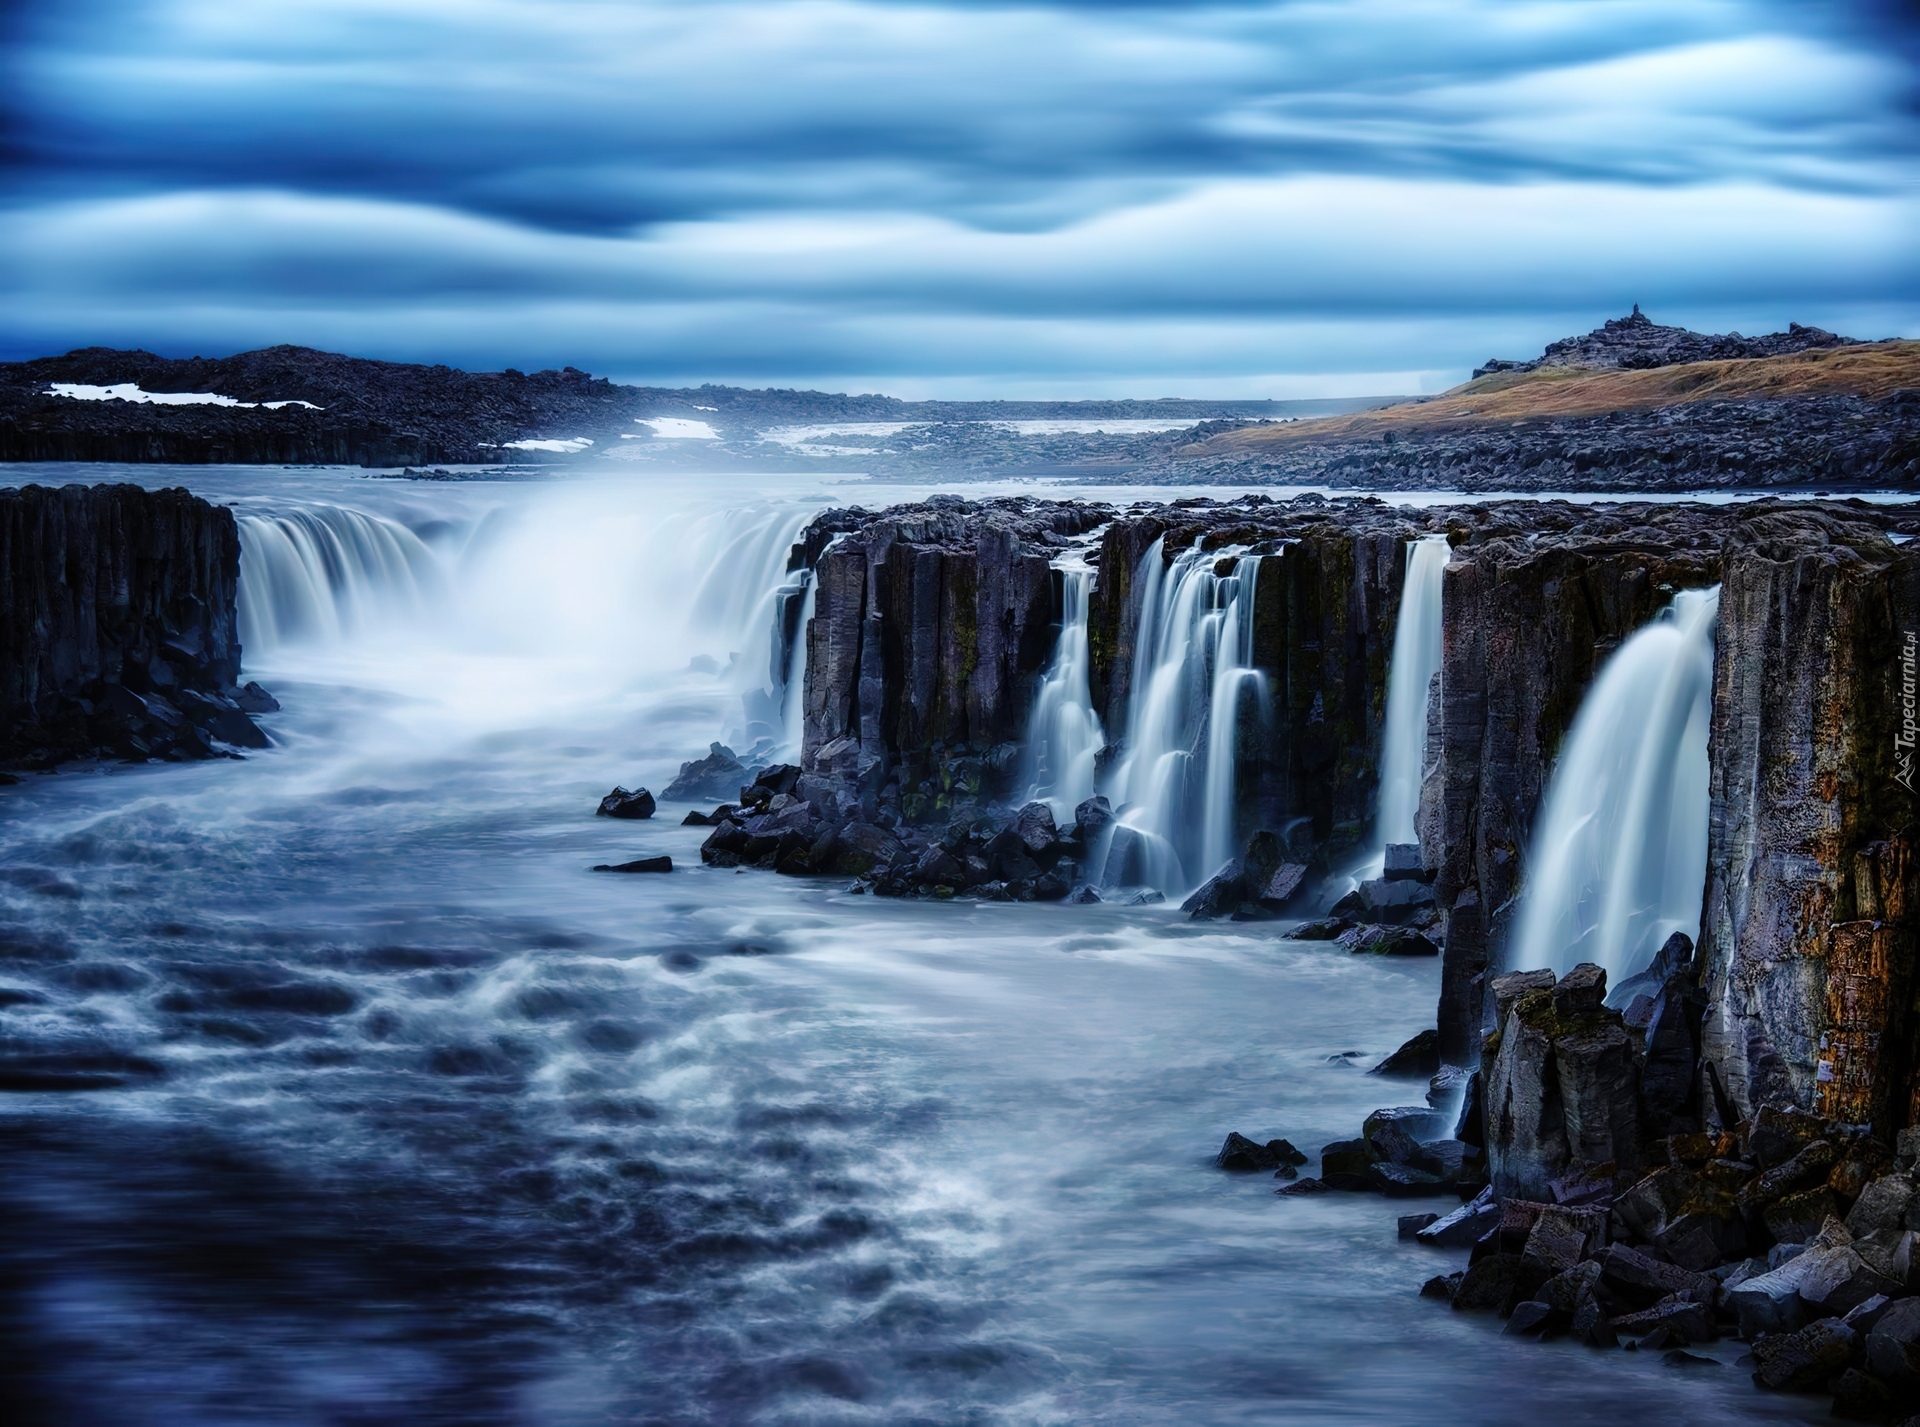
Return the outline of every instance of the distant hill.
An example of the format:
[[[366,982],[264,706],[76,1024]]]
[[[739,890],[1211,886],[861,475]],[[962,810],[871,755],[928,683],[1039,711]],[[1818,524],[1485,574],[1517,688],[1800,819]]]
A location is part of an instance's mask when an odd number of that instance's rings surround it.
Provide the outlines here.
[[[1113,420],[1191,425],[1223,418],[1241,420],[1351,410],[1366,403],[1174,400],[1075,402],[909,402],[887,396],[709,386],[679,389],[623,385],[573,369],[474,373],[449,367],[383,362],[288,345],[220,358],[169,359],[144,351],[95,348],[0,366],[0,461],[55,460],[350,464],[388,466],[566,460],[659,447],[659,458],[731,463],[745,459],[807,465],[807,457],[777,446],[754,451],[769,428],[834,422],[943,424],[988,421]],[[146,394],[212,394],[232,404],[79,399],[53,391],[58,383],[89,388],[133,387]],[[704,422],[720,440],[710,443],[663,440],[641,422],[662,416]],[[576,450],[513,449],[511,442],[577,446]]]

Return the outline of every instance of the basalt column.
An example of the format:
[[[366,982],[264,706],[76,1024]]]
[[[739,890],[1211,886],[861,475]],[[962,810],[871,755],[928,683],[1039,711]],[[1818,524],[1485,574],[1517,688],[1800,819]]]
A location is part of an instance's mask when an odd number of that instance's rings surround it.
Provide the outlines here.
[[[1784,511],[1747,520],[1730,547],[1721,600],[1711,736],[1711,820],[1703,934],[1710,1005],[1702,1043],[1725,1115],[1740,1117],[1760,1103],[1796,1103],[1838,1120],[1874,1122],[1883,1132],[1916,1122],[1914,968],[1920,888],[1916,886],[1916,686],[1920,675],[1920,555],[1891,544],[1868,522],[1834,514]]]

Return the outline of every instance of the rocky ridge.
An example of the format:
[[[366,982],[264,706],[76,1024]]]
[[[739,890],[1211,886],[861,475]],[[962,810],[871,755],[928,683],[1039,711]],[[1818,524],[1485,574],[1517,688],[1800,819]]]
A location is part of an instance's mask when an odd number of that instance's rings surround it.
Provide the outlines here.
[[[1748,338],[1736,332],[1718,335],[1696,333],[1684,328],[1656,324],[1635,304],[1627,318],[1609,319],[1588,334],[1560,339],[1547,345],[1541,357],[1526,361],[1492,359],[1472,373],[1476,379],[1496,372],[1536,370],[1545,367],[1641,370],[1693,362],[1763,358],[1811,350],[1860,344],[1856,340],[1792,322],[1786,332]]]

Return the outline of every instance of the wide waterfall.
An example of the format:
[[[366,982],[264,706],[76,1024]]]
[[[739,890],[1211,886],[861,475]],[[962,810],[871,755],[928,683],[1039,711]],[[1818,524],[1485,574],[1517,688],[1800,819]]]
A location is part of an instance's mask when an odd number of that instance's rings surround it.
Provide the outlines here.
[[[1708,807],[1707,743],[1715,626],[1719,593],[1718,588],[1680,593],[1661,616],[1637,632],[1608,660],[1578,712],[1544,800],[1524,885],[1518,932],[1508,964],[1520,969],[1548,966],[1563,972],[1582,961],[1601,965],[1615,985],[1644,968],[1674,930],[1698,938],[1705,875]]]
[[[1135,582],[1141,591],[1126,742],[1108,788],[1118,826],[1132,835],[1116,834],[1104,875],[1108,883],[1140,883],[1172,895],[1183,894],[1220,868],[1235,852],[1238,747],[1243,717],[1264,708],[1265,678],[1252,664],[1253,613],[1260,558],[1231,549],[1204,551],[1198,540],[1168,565],[1159,540],[1143,556]]]
[[[237,603],[241,642],[248,655],[266,654],[289,642],[336,639],[353,633],[369,618],[378,619],[397,609],[413,614],[441,591],[444,573],[434,552],[412,530],[393,520],[341,506],[309,506],[270,516],[243,515],[238,518],[241,547],[241,578]]]
[[[1054,654],[1030,715],[1024,755],[1024,781],[1031,798],[1050,803],[1057,821],[1070,820],[1076,807],[1095,792],[1096,757],[1105,737],[1091,698],[1088,616],[1094,573],[1080,550],[1054,563],[1062,578],[1062,622]]]
[[[1380,846],[1414,843],[1426,744],[1429,686],[1441,663],[1441,580],[1451,552],[1446,536],[1428,536],[1407,545],[1405,577],[1389,670],[1386,719],[1374,841]]]
[[[813,598],[811,571],[788,571],[791,548],[816,508],[810,503],[769,502],[745,507],[698,506],[658,519],[636,493],[558,489],[526,500],[467,509],[457,518],[410,524],[394,515],[317,503],[239,516],[242,558],[238,611],[245,660],[257,672],[324,657],[333,668],[413,657],[450,689],[482,687],[500,715],[546,693],[617,702],[629,698],[638,680],[674,679],[694,694],[709,689],[730,705],[710,731],[762,757],[798,756],[805,629]],[[505,658],[526,661],[525,678],[496,683],[497,665]]]

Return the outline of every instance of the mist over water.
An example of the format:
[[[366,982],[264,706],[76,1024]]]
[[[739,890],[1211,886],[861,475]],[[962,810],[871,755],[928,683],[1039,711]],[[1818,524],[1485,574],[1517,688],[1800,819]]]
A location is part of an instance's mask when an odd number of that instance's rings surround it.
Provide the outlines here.
[[[1431,1022],[1438,967],[1349,957],[1266,924],[1197,926],[1162,908],[876,902],[824,881],[705,869],[673,803],[640,825],[591,816],[614,782],[660,788],[713,738],[768,738],[787,544],[837,489],[564,483],[403,486],[339,474],[145,470],[141,478],[235,501],[247,536],[247,667],[285,706],[265,721],[278,746],[243,762],[72,771],[0,791],[0,1339],[12,1421],[84,1424],[773,1422],[1613,1422],[1637,1412],[1708,1424],[1810,1417],[1806,1403],[1758,1397],[1737,1368],[1678,1377],[1655,1360],[1503,1340],[1494,1325],[1415,1297],[1419,1281],[1464,1259],[1395,1243],[1394,1206],[1368,1196],[1277,1200],[1270,1178],[1222,1176],[1207,1161],[1229,1128],[1318,1147],[1423,1090],[1356,1070]],[[669,852],[671,877],[594,876],[591,864]]]

